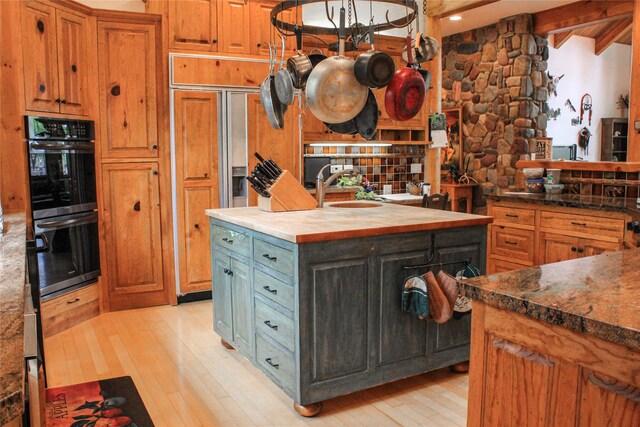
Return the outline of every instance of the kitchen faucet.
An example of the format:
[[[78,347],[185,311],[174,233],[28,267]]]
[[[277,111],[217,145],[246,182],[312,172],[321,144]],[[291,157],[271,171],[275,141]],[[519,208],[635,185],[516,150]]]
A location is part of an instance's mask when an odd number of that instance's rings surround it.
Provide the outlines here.
[[[316,197],[318,201],[318,207],[321,208],[323,207],[324,198],[326,190],[333,181],[339,177],[344,175],[353,176],[355,171],[352,169],[344,170],[344,169],[337,172],[328,177],[326,181],[324,179],[323,171],[333,165],[330,164],[326,165],[318,172],[316,180]]]

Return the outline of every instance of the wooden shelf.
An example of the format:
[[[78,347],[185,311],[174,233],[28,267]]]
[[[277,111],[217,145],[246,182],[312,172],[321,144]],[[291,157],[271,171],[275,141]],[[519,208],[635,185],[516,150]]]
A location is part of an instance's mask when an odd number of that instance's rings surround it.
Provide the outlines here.
[[[534,160],[528,161],[518,161],[516,165],[517,169],[526,168],[550,168],[566,170],[596,171],[611,172],[640,172],[640,162],[597,162],[575,161],[556,161]]]

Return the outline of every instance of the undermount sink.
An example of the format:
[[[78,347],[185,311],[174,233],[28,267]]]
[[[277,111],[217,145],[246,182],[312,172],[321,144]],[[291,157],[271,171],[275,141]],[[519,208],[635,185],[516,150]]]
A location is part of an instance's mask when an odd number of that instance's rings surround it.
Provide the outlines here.
[[[328,206],[330,207],[341,208],[372,208],[384,206],[383,205],[382,203],[370,202],[340,202],[338,203],[332,203]]]

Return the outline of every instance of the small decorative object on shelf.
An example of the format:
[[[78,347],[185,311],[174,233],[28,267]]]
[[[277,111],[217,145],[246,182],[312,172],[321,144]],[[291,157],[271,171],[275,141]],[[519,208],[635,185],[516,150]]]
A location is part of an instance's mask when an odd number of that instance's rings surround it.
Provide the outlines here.
[[[535,142],[535,156],[536,160],[550,160],[552,155],[551,151],[552,149],[552,138],[537,138]]]

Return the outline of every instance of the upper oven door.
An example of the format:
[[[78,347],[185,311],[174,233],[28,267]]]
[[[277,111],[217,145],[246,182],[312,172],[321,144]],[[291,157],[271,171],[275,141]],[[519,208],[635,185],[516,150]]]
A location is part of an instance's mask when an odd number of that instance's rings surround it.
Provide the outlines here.
[[[97,208],[94,148],[94,144],[89,142],[38,140],[31,140],[29,144],[29,158],[31,205],[34,219],[38,219],[67,214],[92,210]]]

